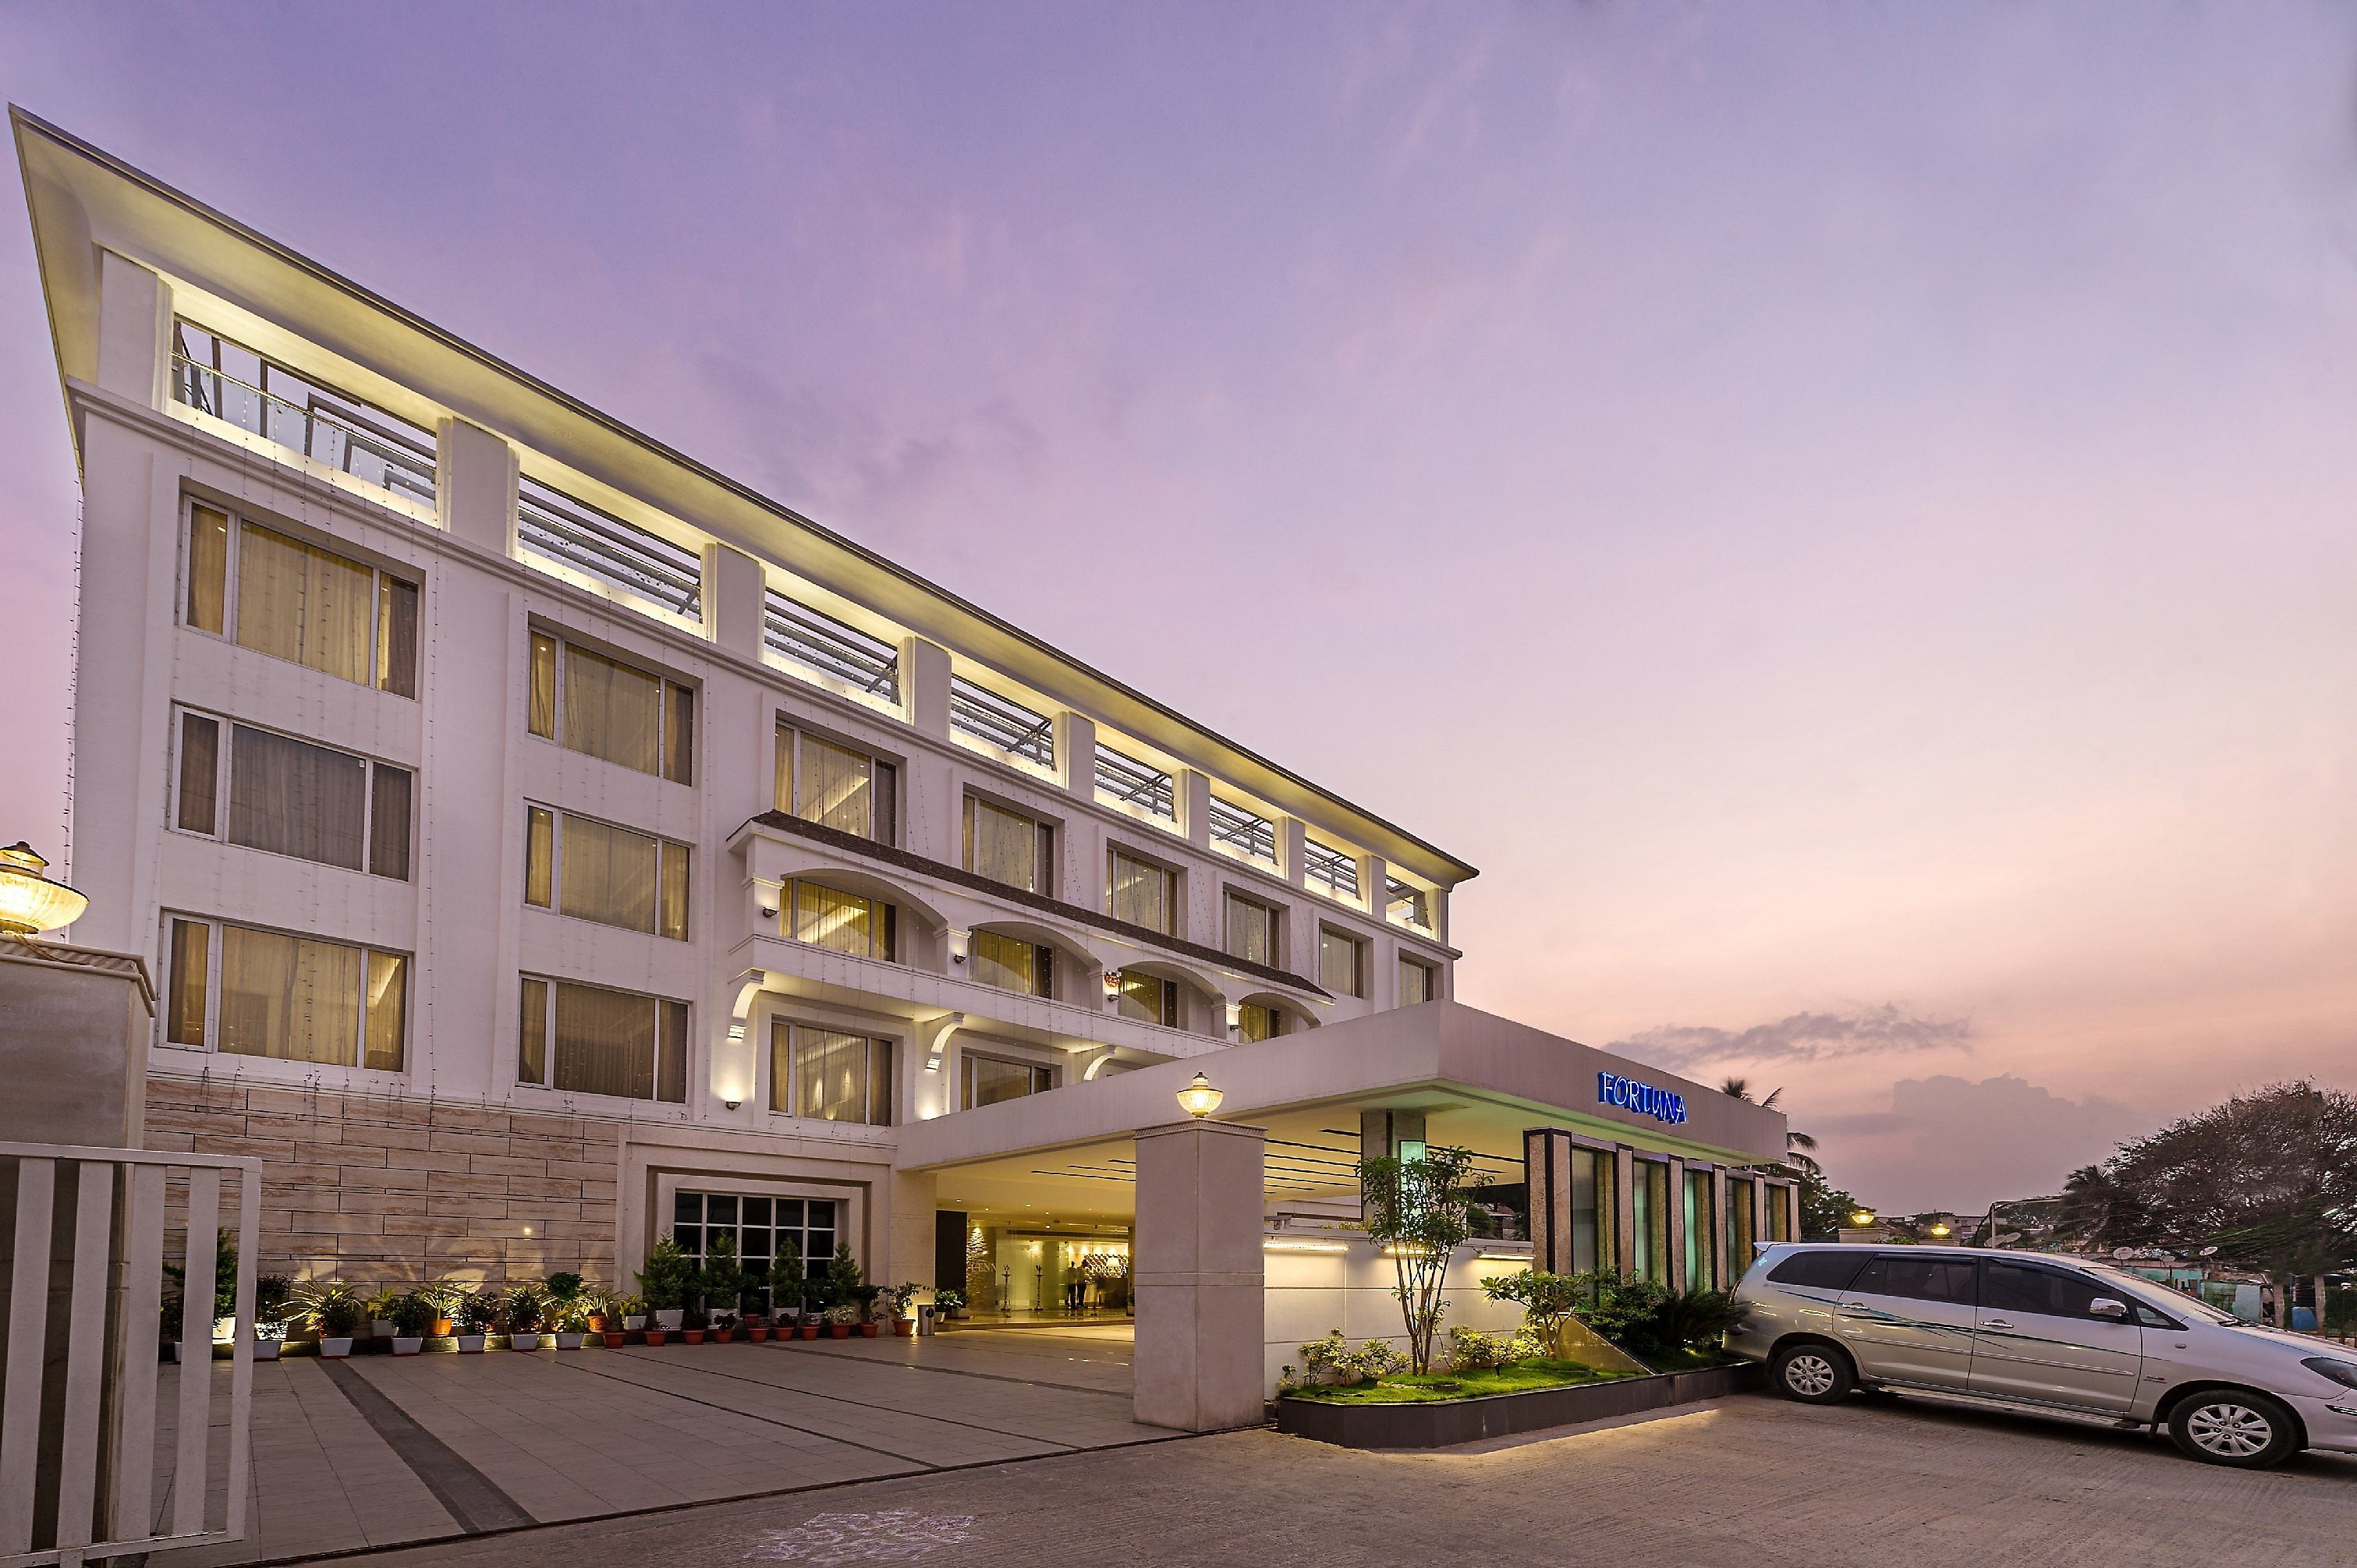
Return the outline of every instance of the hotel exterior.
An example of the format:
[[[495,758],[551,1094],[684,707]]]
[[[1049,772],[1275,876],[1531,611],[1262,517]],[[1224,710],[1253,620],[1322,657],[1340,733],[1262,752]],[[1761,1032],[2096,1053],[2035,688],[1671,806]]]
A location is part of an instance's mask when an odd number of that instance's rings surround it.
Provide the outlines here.
[[[1472,1146],[1501,1202],[1489,1272],[1516,1257],[1710,1283],[1797,1223],[1779,1114],[1455,1004],[1450,899],[1475,870],[1457,857],[30,116],[12,117],[84,496],[73,739],[72,880],[91,899],[71,941],[142,958],[159,998],[146,1068],[146,1144],[262,1158],[264,1267],[372,1283],[578,1271],[621,1284],[663,1235],[696,1252],[725,1234],[756,1267],[848,1244],[874,1281],[963,1288],[984,1314],[1135,1313],[1141,1402],[1205,1426],[1240,1407],[1200,1369],[1150,1395],[1147,1346],[1247,1338],[1255,1388],[1276,1348],[1355,1314],[1379,1334],[1388,1277],[1349,1235],[1360,1153],[1427,1139]],[[1214,1120],[1189,1123],[1172,1096],[1198,1070],[1226,1093]]]

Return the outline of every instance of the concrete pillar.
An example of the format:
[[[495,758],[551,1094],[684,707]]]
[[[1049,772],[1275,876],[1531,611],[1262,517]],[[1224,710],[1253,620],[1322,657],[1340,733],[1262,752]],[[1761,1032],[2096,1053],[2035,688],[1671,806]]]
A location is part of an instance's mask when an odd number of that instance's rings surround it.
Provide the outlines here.
[[[702,558],[702,597],[707,634],[716,646],[746,660],[759,662],[763,651],[766,608],[766,582],[762,565],[750,555],[717,542],[705,545]]]
[[[505,559],[515,557],[519,474],[515,452],[503,439],[462,419],[443,419],[437,431],[436,470],[437,508],[443,525],[454,537]]]
[[[1635,1165],[1633,1149],[1626,1145],[1616,1146],[1612,1155],[1613,1185],[1611,1266],[1625,1278],[1633,1274],[1635,1267],[1635,1241],[1634,1197]]]
[[[1305,825],[1299,818],[1285,815],[1278,818],[1275,824],[1281,875],[1293,887],[1299,888],[1305,886]]]
[[[1427,1131],[1427,1118],[1425,1112],[1374,1110],[1361,1112],[1361,1158],[1397,1156],[1402,1143],[1425,1143]]]
[[[1056,715],[1055,735],[1056,757],[1064,789],[1083,800],[1093,800],[1095,790],[1094,761],[1097,732],[1093,721],[1084,714],[1066,710]]]
[[[1783,1187],[1781,1197],[1785,1208],[1787,1219],[1787,1234],[1792,1240],[1799,1241],[1803,1235],[1802,1199],[1801,1188],[1799,1183],[1786,1183]]]
[[[924,639],[911,637],[902,642],[900,658],[903,698],[909,722],[922,734],[945,741],[950,736],[951,661],[946,650]]]
[[[959,1281],[942,1282],[936,1278],[938,1176],[931,1172],[894,1171],[889,1179],[888,1257],[885,1273],[875,1281],[890,1286],[911,1282],[930,1288],[946,1283],[955,1286]]]
[[[1664,1228],[1668,1255],[1664,1275],[1672,1289],[1682,1292],[1694,1287],[1688,1276],[1685,1255],[1685,1165],[1682,1159],[1673,1156],[1664,1161],[1667,1176],[1667,1208]]]
[[[101,316],[95,381],[102,389],[149,408],[161,408],[167,394],[172,306],[169,290],[152,270],[109,251],[101,251]]]
[[[1362,905],[1379,922],[1387,920],[1386,882],[1388,875],[1388,862],[1379,855],[1370,854],[1359,855],[1357,863]]]
[[[1174,790],[1179,829],[1189,843],[1200,850],[1209,852],[1211,845],[1210,799],[1210,777],[1193,768],[1180,768],[1175,777]]]
[[[1262,1244],[1265,1132],[1260,1128],[1202,1120],[1142,1131],[1135,1139],[1134,1417],[1144,1423],[1197,1432],[1257,1425],[1264,1412],[1265,1310]]]

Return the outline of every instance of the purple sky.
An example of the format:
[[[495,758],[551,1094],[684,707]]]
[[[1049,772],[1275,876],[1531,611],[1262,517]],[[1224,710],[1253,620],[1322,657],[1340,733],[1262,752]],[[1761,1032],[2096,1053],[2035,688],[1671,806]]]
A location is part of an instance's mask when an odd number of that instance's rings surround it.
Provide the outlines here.
[[[2320,5],[1262,6],[235,7],[0,10],[0,92],[598,405],[923,572],[1484,866],[1455,907],[1462,1000],[1706,1078],[1743,1071],[1822,1137],[1834,1177],[1892,1210],[2048,1189],[2115,1140],[2242,1087],[2298,1073],[2357,1083],[2357,12]],[[75,489],[20,199],[0,225],[0,529],[15,642],[0,701],[0,837],[59,838]]]

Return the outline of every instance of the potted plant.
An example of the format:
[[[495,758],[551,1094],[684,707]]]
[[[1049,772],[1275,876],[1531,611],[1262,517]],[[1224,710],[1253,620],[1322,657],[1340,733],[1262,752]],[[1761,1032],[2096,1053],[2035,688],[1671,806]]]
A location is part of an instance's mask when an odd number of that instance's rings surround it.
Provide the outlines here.
[[[963,1292],[955,1289],[936,1289],[934,1305],[943,1316],[952,1320],[963,1320],[966,1316],[966,1298]]]
[[[224,1229],[216,1233],[212,1331],[205,1346],[205,1359],[210,1359],[212,1345],[227,1342],[233,1345],[236,1326],[236,1284],[238,1273],[238,1254],[230,1231]],[[185,1319],[184,1268],[167,1262],[162,1271],[171,1283],[163,1299],[163,1327],[171,1336],[172,1358],[177,1362],[188,1359],[178,1333]]]
[[[830,1336],[837,1339],[848,1337],[854,1325],[859,1321],[861,1309],[856,1302],[845,1302],[828,1308],[824,1315]]]
[[[491,1328],[498,1319],[500,1304],[496,1294],[487,1290],[478,1290],[465,1293],[456,1301],[453,1316],[458,1352],[462,1354],[479,1354],[484,1352]]]
[[[396,1298],[393,1305],[391,1321],[394,1329],[392,1352],[396,1356],[414,1356],[421,1353],[427,1332],[436,1322],[438,1315],[435,1305],[420,1293],[410,1293]]]
[[[645,1321],[642,1310],[643,1303],[634,1296],[609,1297],[604,1319],[606,1326],[601,1331],[604,1347],[610,1349],[622,1348],[626,1341],[625,1327],[643,1328]]]
[[[602,1336],[609,1322],[619,1324],[619,1315],[614,1312],[614,1296],[602,1286],[593,1284],[585,1288],[582,1294],[586,1326],[589,1334]]]
[[[278,1360],[287,1334],[293,1283],[286,1275],[263,1275],[255,1281],[255,1335],[254,1358],[259,1360]]]
[[[739,1320],[734,1314],[717,1313],[711,1317],[711,1335],[716,1345],[731,1343]]]
[[[447,1278],[423,1284],[415,1294],[431,1306],[435,1314],[429,1334],[436,1337],[449,1337],[454,1332],[456,1313],[459,1303],[467,1293],[465,1285]]]
[[[297,1321],[316,1332],[321,1358],[344,1359],[350,1355],[354,1337],[364,1317],[363,1305],[351,1286],[332,1279],[306,1281],[293,1292],[291,1304]]]
[[[703,1342],[706,1330],[706,1317],[700,1309],[683,1309],[681,1332],[684,1343],[690,1346],[697,1346]]]
[[[528,1351],[541,1348],[544,1335],[541,1332],[550,1308],[544,1291],[535,1282],[524,1281],[511,1286],[502,1300],[502,1309],[513,1349]]]
[[[382,1339],[393,1337],[395,1331],[393,1310],[404,1293],[389,1285],[365,1299],[365,1308],[370,1323],[370,1333],[372,1337]]]
[[[694,1260],[680,1249],[673,1238],[663,1237],[650,1250],[645,1266],[637,1275],[639,1286],[655,1324],[667,1331],[682,1327],[684,1309],[695,1281],[696,1270]]]
[[[723,1329],[717,1318],[727,1317],[732,1327],[735,1316],[740,1311],[748,1279],[741,1264],[734,1237],[724,1233],[711,1240],[698,1273],[699,1291],[705,1312],[715,1316],[712,1326],[716,1337]]]
[[[910,1302],[925,1288],[913,1282],[906,1282],[883,1293],[883,1299],[889,1301],[891,1320],[896,1337],[912,1337],[917,1321],[909,1312]]]

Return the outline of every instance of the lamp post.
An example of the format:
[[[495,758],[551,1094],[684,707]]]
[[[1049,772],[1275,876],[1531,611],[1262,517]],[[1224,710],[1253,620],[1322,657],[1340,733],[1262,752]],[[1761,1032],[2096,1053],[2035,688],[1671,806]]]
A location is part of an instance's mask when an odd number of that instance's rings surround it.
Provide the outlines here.
[[[29,940],[72,924],[87,908],[89,899],[78,890],[45,876],[48,863],[22,840],[0,851],[0,933]]]

